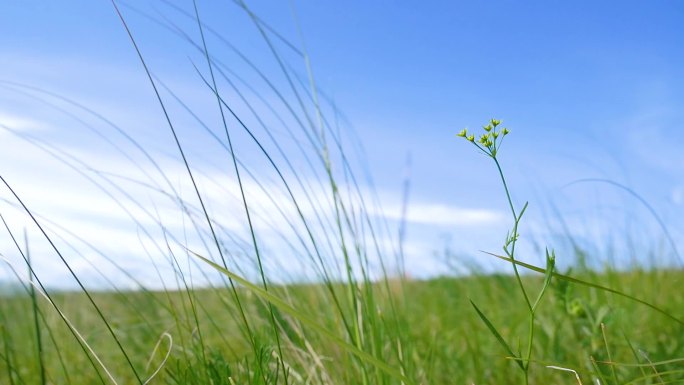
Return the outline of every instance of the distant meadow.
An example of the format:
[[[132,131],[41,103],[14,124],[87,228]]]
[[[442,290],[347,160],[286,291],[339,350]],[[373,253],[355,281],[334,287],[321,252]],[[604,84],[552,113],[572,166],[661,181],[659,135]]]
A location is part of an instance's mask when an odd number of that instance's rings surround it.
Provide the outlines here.
[[[430,2],[425,4],[331,4],[152,0],[140,1],[5,4],[0,7],[0,22],[8,31],[0,43],[0,185],[0,383],[5,384],[656,384],[684,383],[683,243],[684,159],[680,153],[683,92],[681,7],[673,4],[470,4]]]

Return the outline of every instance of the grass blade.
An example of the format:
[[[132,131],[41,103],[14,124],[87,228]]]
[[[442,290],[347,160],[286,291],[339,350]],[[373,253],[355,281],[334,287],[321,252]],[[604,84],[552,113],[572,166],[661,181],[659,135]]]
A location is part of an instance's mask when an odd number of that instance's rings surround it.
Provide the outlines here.
[[[375,357],[351,344],[336,335],[319,324],[312,318],[304,314],[270,292],[210,260],[196,253],[188,251],[212,267],[246,288],[251,292],[262,299],[267,301],[282,311],[296,318],[303,324],[313,329],[322,334],[334,342],[343,349],[369,364],[374,366],[380,370],[405,384],[415,384],[411,380],[404,376],[401,372]]]
[[[614,289],[597,284],[585,281],[572,277],[554,272],[551,274],[556,278],[565,281],[585,286],[604,291],[623,297],[641,304],[648,307],[657,312],[667,317],[681,325],[684,325],[684,321],[678,318],[664,310],[650,303],[630,295]],[[495,257],[518,265],[530,270],[544,274],[546,274],[546,270],[540,267],[499,255],[487,252],[485,253]]]
[[[490,331],[495,337],[498,341],[511,357],[515,358],[516,363],[524,370],[524,365],[523,363],[516,354],[514,354],[512,350],[494,326],[489,320],[475,304],[472,300],[469,300],[471,304],[477,313],[480,318],[485,324]]]

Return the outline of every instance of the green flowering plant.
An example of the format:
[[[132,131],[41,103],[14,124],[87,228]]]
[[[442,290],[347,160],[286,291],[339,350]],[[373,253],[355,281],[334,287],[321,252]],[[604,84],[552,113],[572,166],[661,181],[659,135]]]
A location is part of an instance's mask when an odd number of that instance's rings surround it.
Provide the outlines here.
[[[478,315],[492,333],[507,352],[515,361],[524,374],[524,384],[529,384],[529,373],[535,329],[535,318],[536,312],[554,273],[555,265],[555,252],[546,250],[546,267],[543,285],[536,298],[532,300],[520,276],[515,256],[515,249],[519,236],[518,228],[522,217],[528,205],[527,201],[520,210],[516,210],[512,200],[504,174],[497,156],[504,138],[511,132],[507,128],[501,126],[501,120],[491,119],[486,125],[482,126],[484,132],[480,134],[477,140],[475,134],[470,132],[465,128],[456,135],[463,138],[477,147],[477,149],[492,159],[496,165],[501,180],[503,185],[513,220],[513,227],[508,233],[503,245],[503,250],[511,264],[519,287],[529,314],[529,325],[526,351],[524,355],[520,352],[515,352],[483,312],[471,300],[471,303]]]
[[[510,131],[506,128],[498,127],[501,125],[501,121],[496,119],[491,119],[488,124],[483,126],[484,132],[477,141],[475,140],[476,136],[474,134],[470,134],[467,129],[464,129],[458,133],[458,136],[464,138],[475,145],[478,149],[490,157],[495,158],[502,143],[504,137],[508,135]]]

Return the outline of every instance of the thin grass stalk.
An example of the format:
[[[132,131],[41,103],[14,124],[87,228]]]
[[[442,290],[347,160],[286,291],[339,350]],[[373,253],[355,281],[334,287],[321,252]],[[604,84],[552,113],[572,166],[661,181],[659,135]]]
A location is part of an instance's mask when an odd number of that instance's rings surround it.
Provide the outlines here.
[[[28,242],[26,242],[26,251],[22,250],[4,218],[0,213],[0,219],[18,251],[26,263],[30,275],[29,284],[25,284],[21,276],[12,268],[11,269],[15,277],[29,296],[35,295],[35,284],[34,279],[37,280],[33,272],[32,265],[28,261],[28,255],[23,253],[28,253]],[[36,313],[44,325],[50,339],[52,343],[64,374],[66,378],[66,383],[71,383],[63,356],[52,329],[48,326],[48,322],[43,312],[38,305],[35,305]],[[5,325],[4,317],[4,313],[0,313],[0,315],[3,319],[2,325]]]
[[[210,74],[212,83],[212,89],[216,97],[221,116],[222,122],[229,147],[234,169],[238,183],[252,241],[262,283],[264,290],[268,290],[268,287],[263,267],[262,258],[259,248],[245,192],[235,154],[223,107],[217,86],[215,78],[212,64],[207,47],[196,1],[192,0],[200,32],[202,44]],[[272,305],[268,302],[268,308],[270,316],[270,320],[276,341],[280,362],[282,363],[284,359],[280,338],[280,333],[278,329],[273,311]],[[288,384],[288,373],[285,365],[281,365],[283,372],[283,377],[286,385]]]
[[[42,336],[39,320],[38,312],[39,312],[37,300],[34,285],[31,263],[31,256],[28,244],[28,236],[26,230],[24,230],[25,250],[28,267],[29,286],[32,308],[37,352],[41,384],[46,385],[46,378],[44,358]]]
[[[7,188],[23,208],[25,212],[43,235],[77,283],[79,287],[87,297],[88,300],[95,310],[115,342],[120,350],[137,381],[141,384],[143,382],[133,364],[128,354],[121,343],[120,339],[116,335],[100,308],[96,303],[89,292],[75,273],[62,254],[53,242],[51,238],[45,231],[42,226],[37,220],[33,214],[24,203],[23,201],[16,193],[5,179],[0,174],[0,179]]]
[[[227,268],[227,263],[222,250],[217,236],[211,221],[203,200],[184,152],[179,140],[174,126],[167,111],[166,107],[162,99],[155,82],[140,50],[126,22],[117,5],[115,0],[111,0],[112,4],[118,16],[121,21],[132,44],[142,65],[156,96],[158,102],[162,110],[179,152],[203,212],[222,263]],[[231,278],[229,276],[229,282],[233,296],[238,308],[247,336],[249,336],[253,346],[256,349],[254,338],[237,290]]]
[[[2,321],[0,324],[0,333],[2,334],[3,340],[2,342],[4,353],[1,358],[4,360],[10,385],[15,385],[15,373],[21,383],[25,383],[21,378],[21,374],[14,365],[12,361],[12,356],[13,350],[9,350],[13,345],[13,340],[9,334],[8,335],[5,325],[8,323],[6,323],[4,311],[0,311],[0,321]]]
[[[341,309],[341,305],[332,285],[332,278],[328,272],[324,261],[317,245],[318,243],[315,239],[314,234],[307,219],[305,217],[301,207],[284,175],[273,159],[268,153],[261,143],[252,132],[235,113],[231,107],[219,96],[223,106],[227,109],[249,135],[254,142],[260,149],[278,175],[284,186],[292,202],[305,229],[313,247],[320,267],[322,270],[324,283],[328,288],[332,298],[339,311],[346,329],[351,335],[351,331],[345,316]]]

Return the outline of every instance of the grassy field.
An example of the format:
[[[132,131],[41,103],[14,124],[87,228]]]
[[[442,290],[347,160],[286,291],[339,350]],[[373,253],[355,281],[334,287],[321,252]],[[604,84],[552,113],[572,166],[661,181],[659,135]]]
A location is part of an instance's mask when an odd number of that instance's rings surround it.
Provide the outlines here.
[[[509,273],[496,275],[473,272],[469,276],[414,280],[403,270],[403,221],[398,232],[377,215],[382,207],[372,188],[360,182],[354,137],[336,124],[337,106],[326,104],[313,79],[305,50],[295,52],[307,65],[305,76],[292,70],[275,48],[272,53],[280,73],[264,75],[250,60],[242,58],[265,84],[254,88],[221,62],[221,52],[232,47],[206,44],[209,31],[197,9],[184,14],[194,30],[188,32],[164,18],[151,18],[196,51],[192,65],[216,114],[207,121],[155,75],[124,16],[119,15],[147,83],[141,85],[158,104],[166,138],[173,138],[174,167],[156,157],[122,128],[75,101],[38,89],[15,84],[8,86],[77,119],[105,139],[131,163],[131,175],[115,175],[100,170],[35,137],[22,137],[70,166],[119,204],[140,214],[129,218],[141,235],[139,252],[168,262],[166,279],[175,283],[166,290],[151,291],[138,281],[139,290],[91,290],[70,270],[75,256],[89,247],[77,242],[55,242],[61,232],[52,220],[35,215],[3,177],[2,182],[12,194],[11,208],[20,210],[51,247],[51,258],[63,261],[80,290],[65,292],[46,289],[35,272],[15,290],[0,297],[0,384],[443,384],[664,384],[684,382],[684,272],[664,269],[582,269],[559,271],[551,244],[543,266],[526,265],[515,253],[526,205],[514,205],[499,156],[503,139],[510,131],[492,118],[478,135],[464,130],[454,140],[466,140],[491,163],[492,176],[501,182],[502,200],[510,206],[510,231],[492,249],[504,252],[483,258],[500,259]],[[212,210],[211,185],[194,163],[189,142],[201,133],[220,146],[220,170],[236,189],[218,191],[238,204],[244,238],[237,239],[217,208]],[[13,267],[18,277],[33,267],[16,231],[2,216],[13,249],[26,264]],[[277,274],[284,257],[313,273],[315,279],[285,279]],[[182,218],[183,226],[175,233],[149,205],[150,197],[175,209],[167,218]],[[270,48],[283,39],[240,3]],[[217,276],[195,285],[191,273],[212,271]],[[278,230],[278,242],[262,234],[264,223]],[[563,261],[586,260],[587,252],[577,249]],[[137,196],[121,186],[125,180],[144,190]],[[186,189],[182,195],[176,187],[180,168]],[[383,246],[383,236],[392,233],[395,244]],[[265,209],[256,196],[272,198]],[[185,125],[173,119],[182,112]],[[150,262],[149,270],[161,267]]]
[[[245,289],[239,291],[252,334],[246,334],[228,289],[198,290],[186,292],[143,292],[91,293],[141,378],[149,378],[158,367],[162,368],[150,383],[185,384],[241,384],[286,383],[278,365],[286,365],[289,383],[336,384],[364,383],[387,384],[401,382],[342,347],[326,333],[344,340],[354,340],[345,328],[342,315],[331,306],[329,290],[322,285],[272,286],[270,292],[286,302],[327,330],[321,333],[292,315],[275,310],[283,359],[278,356],[266,303]],[[459,278],[440,278],[427,281],[393,280],[358,289],[371,294],[358,297],[373,299],[361,304],[359,322],[362,349],[405,376],[408,384],[494,384],[519,383],[522,375],[473,310],[468,299],[472,299],[500,329],[503,337],[510,341],[522,340],[526,332],[526,309],[521,306],[514,278],[502,275]],[[548,368],[555,366],[577,370],[583,383],[613,384],[652,384],[684,382],[684,361],[675,359],[684,356],[684,326],[639,303],[597,290],[555,280],[537,318],[538,326],[529,381],[534,384],[575,383],[574,373]],[[30,295],[6,297],[0,303],[2,332],[0,384],[41,384],[41,370],[45,373],[46,383],[61,384],[109,383],[104,372],[84,351],[55,310],[43,303],[38,308],[42,344],[39,350]],[[52,298],[119,383],[137,383],[136,376],[83,293],[58,293]],[[646,271],[593,273],[586,271],[574,277],[623,290],[681,317],[684,301],[680,290],[684,272]],[[541,279],[523,276],[526,285],[541,285]],[[333,289],[343,296],[346,287],[337,284]]]

